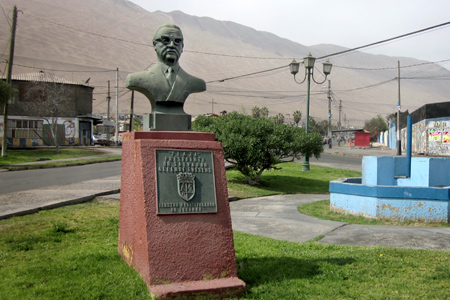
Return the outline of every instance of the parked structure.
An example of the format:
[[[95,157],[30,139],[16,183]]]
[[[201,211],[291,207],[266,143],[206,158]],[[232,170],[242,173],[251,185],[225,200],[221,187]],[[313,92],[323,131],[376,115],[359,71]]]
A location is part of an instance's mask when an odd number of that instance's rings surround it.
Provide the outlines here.
[[[369,148],[371,147],[370,140],[370,132],[367,131],[363,129],[343,129],[341,130],[332,130],[332,134],[334,135],[338,134],[338,140],[341,142],[348,142],[350,146],[355,147],[365,148]]]
[[[81,84],[40,71],[36,73],[17,74],[12,77],[12,85],[17,91],[12,98],[8,110],[8,118],[7,135],[8,147],[29,147],[47,145],[54,145],[50,129],[52,122],[57,124],[57,141],[59,145],[92,145],[93,126],[102,122],[102,118],[92,114],[93,92],[93,87]],[[58,90],[59,96],[65,100],[58,102],[58,112],[55,112],[55,105],[50,100],[50,94],[45,89],[50,87]],[[2,136],[3,116],[0,120],[0,139]]]

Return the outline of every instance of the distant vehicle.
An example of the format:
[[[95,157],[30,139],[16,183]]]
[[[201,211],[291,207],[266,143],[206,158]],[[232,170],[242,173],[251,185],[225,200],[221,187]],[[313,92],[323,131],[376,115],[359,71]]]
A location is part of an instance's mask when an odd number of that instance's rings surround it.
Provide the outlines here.
[[[116,140],[115,136],[113,136],[115,135],[111,136],[110,142],[113,144],[115,144]],[[118,136],[118,141],[117,139],[118,143],[116,144],[121,145],[122,145],[122,137],[120,136]]]
[[[93,137],[93,141],[94,145],[109,145],[110,143],[110,141],[100,135],[94,135]]]

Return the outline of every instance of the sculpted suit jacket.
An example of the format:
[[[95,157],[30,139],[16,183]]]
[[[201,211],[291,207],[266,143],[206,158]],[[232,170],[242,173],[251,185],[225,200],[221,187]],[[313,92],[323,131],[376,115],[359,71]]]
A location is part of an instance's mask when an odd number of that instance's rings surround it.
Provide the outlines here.
[[[192,93],[201,92],[206,90],[206,85],[205,81],[201,79],[188,74],[178,65],[173,67],[176,73],[175,83],[171,86],[166,77],[167,66],[161,63],[157,63],[147,71],[129,74],[127,77],[127,87],[132,90],[135,90],[142,93],[150,100],[153,109],[154,111],[157,103],[164,104],[163,102],[170,102],[176,105],[181,105],[181,107],[191,92]]]

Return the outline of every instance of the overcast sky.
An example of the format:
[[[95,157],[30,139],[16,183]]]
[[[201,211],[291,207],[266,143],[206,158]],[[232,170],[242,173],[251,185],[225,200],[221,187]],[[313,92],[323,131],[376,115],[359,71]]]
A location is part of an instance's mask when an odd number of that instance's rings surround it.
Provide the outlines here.
[[[220,1],[204,0],[130,0],[134,3],[151,12],[159,10],[165,12],[179,10],[187,14],[201,17],[205,16],[224,21],[232,21],[262,31],[267,31],[307,46],[325,43],[352,48],[368,44],[426,28],[450,21],[450,0],[224,0]],[[411,57],[434,62],[450,59],[450,24],[431,31],[378,46],[364,51],[374,54]],[[440,64],[450,70],[450,62]]]

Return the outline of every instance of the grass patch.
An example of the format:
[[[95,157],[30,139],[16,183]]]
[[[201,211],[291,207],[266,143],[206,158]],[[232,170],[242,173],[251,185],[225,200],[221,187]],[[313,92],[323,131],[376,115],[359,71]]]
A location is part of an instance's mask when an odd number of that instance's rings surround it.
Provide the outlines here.
[[[119,256],[117,251],[118,231],[118,201],[105,203],[95,201],[91,203],[69,206],[59,209],[44,211],[37,214],[0,221],[0,278],[0,299],[149,299],[149,292],[137,273],[132,270]]]
[[[305,243],[286,242],[235,232],[235,242],[239,277],[246,282],[249,293],[241,299],[448,299],[448,293],[446,289],[450,287],[450,258],[447,251],[416,250],[381,247],[366,247],[326,245],[311,242]]]
[[[450,224],[445,222],[434,223],[428,222],[406,221],[397,221],[386,219],[376,219],[366,218],[362,216],[345,215],[345,214],[334,212],[330,210],[330,200],[323,200],[315,202],[312,203],[304,204],[298,207],[298,211],[304,214],[321,219],[328,220],[343,222],[350,224],[375,225],[383,225],[406,226],[435,227],[450,227]]]
[[[361,172],[332,168],[323,167],[315,165],[310,165],[310,171],[302,171],[302,164],[291,162],[287,162],[276,165],[277,169],[269,170],[265,171],[261,177],[261,186],[249,186],[244,176],[239,172],[235,170],[229,170],[226,172],[229,195],[235,197],[242,198],[259,197],[280,194],[296,194],[300,193],[311,194],[325,194],[329,192],[329,181],[344,177],[361,177]]]
[[[108,162],[120,160],[122,159],[122,156],[109,156],[107,157],[102,157],[91,159],[78,160],[64,161],[59,161],[48,163],[39,164],[31,165],[18,165],[7,167],[3,167],[11,171],[29,170],[34,169],[38,169],[58,167],[72,166],[76,166],[97,163]]]
[[[78,148],[60,148],[60,153],[57,153],[55,149],[7,149],[7,157],[0,157],[0,165],[7,165],[30,162],[33,162],[46,159],[54,160],[59,159],[63,159],[96,155],[103,154],[103,152],[99,150]]]
[[[95,201],[90,203],[76,205],[0,221],[0,299],[150,299],[148,291],[140,276],[121,259],[117,251],[119,207],[119,201]],[[325,245],[312,242],[302,243],[287,242],[236,232],[234,238],[239,278],[247,282],[248,294],[238,299],[447,299],[450,286],[450,257],[447,251],[400,249],[381,247],[368,247]]]

